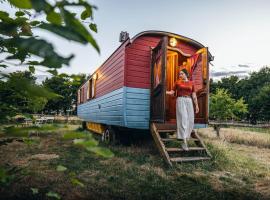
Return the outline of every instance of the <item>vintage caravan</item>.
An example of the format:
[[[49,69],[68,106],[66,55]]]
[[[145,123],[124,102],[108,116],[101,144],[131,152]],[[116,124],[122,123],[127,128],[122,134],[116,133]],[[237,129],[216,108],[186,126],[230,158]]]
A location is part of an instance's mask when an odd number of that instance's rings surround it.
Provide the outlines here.
[[[163,156],[170,164],[172,160],[168,157],[167,152],[164,144],[165,140],[160,137],[161,132],[166,133],[175,131],[176,125],[176,97],[172,96],[166,95],[166,90],[171,90],[177,78],[177,74],[182,68],[186,68],[189,72],[194,83],[199,105],[200,111],[195,117],[195,128],[206,127],[208,122],[209,70],[209,62],[214,59],[206,47],[200,43],[192,39],[174,33],[159,31],[144,31],[130,38],[126,34],[121,44],[112,54],[90,77],[78,90],[78,116],[82,119],[87,128],[97,133],[102,134],[105,140],[111,140],[114,138],[115,130],[124,128],[142,130],[151,130],[154,138]]]

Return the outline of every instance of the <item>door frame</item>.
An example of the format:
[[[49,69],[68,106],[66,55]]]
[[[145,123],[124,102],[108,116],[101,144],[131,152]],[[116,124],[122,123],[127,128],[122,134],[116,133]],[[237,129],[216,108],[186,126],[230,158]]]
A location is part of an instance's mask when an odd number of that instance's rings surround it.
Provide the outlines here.
[[[160,41],[155,48],[151,48],[151,58],[150,75],[151,79],[150,90],[150,122],[152,122],[165,123],[166,119],[166,73],[167,57],[168,37],[169,36],[163,36]],[[154,88],[153,83],[154,85],[154,63],[153,52],[160,44],[161,43],[162,54],[161,61],[161,69],[162,67],[161,74],[161,83],[155,88]],[[155,89],[158,90],[161,90],[162,105],[161,110],[161,118],[159,119],[153,119],[153,107],[152,103],[153,99],[153,95],[155,95]]]

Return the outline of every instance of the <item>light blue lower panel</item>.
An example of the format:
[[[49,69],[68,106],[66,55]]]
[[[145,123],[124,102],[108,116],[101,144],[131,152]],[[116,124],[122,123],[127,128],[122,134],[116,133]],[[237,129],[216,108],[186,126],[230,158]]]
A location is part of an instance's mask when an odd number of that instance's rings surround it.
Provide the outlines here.
[[[124,126],[123,105],[123,88],[120,88],[101,97],[96,98],[78,106],[78,117],[79,117],[85,121],[89,121],[111,125],[113,125]]]
[[[103,96],[89,101],[85,103],[78,106],[78,116],[85,121],[89,121],[111,125],[124,126],[122,127],[141,129],[149,129],[150,111],[150,90],[146,89],[136,88],[124,87],[109,93]],[[195,124],[194,127],[195,129],[202,128],[206,128],[208,124]]]
[[[124,111],[125,121],[126,127],[130,128],[145,129],[149,129],[150,109],[150,90],[148,89],[135,88],[125,87],[125,105]]]

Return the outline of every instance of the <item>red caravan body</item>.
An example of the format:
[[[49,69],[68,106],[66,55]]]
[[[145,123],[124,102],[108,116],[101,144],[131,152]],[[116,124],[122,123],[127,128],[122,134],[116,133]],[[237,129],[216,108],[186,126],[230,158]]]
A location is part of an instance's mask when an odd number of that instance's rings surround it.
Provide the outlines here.
[[[173,37],[177,39],[178,43],[171,52],[176,52],[184,58],[194,54],[200,49],[204,48],[203,45],[193,40],[176,34],[159,31],[145,31],[137,35],[131,39],[128,39],[119,46],[113,53],[93,74],[98,75],[95,84],[95,96],[91,99],[87,93],[89,90],[89,81],[87,81],[79,88],[78,111],[78,116],[84,120],[98,123],[114,125],[132,128],[148,129],[149,127],[151,100],[151,57],[152,49],[156,47],[163,37]],[[201,102],[202,112],[199,118],[204,120],[197,120],[197,125],[203,125],[207,123],[208,117],[208,63],[212,58],[210,54],[206,58],[206,72],[207,80],[202,80],[203,67],[197,67],[192,77],[195,84],[195,90],[199,91],[200,89],[204,88],[204,94],[206,91],[206,98]]]

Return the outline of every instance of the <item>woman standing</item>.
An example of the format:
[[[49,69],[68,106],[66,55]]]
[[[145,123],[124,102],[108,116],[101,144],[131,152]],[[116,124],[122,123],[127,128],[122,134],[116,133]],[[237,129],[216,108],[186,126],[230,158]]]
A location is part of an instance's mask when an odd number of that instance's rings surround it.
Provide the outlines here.
[[[193,101],[195,106],[195,112],[198,114],[199,110],[196,93],[195,92],[193,82],[188,79],[189,75],[186,69],[182,69],[179,73],[179,78],[175,83],[172,91],[166,91],[166,94],[173,95],[176,93],[177,97],[176,104],[176,108],[177,130],[177,138],[183,140],[182,147],[183,149],[187,151],[188,149],[187,140],[189,139],[194,126],[194,114]]]

